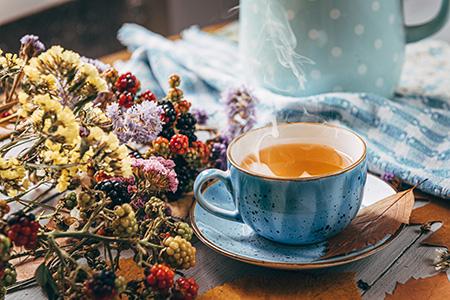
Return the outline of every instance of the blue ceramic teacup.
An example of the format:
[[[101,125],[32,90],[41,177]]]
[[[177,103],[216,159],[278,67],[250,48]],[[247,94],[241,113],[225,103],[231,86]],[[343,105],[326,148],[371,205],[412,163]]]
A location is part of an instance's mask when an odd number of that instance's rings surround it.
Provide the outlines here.
[[[266,127],[253,130],[238,137],[230,143],[227,153],[229,171],[223,171],[216,169],[209,169],[202,172],[197,178],[194,185],[194,193],[198,202],[204,209],[217,216],[234,221],[243,222],[250,226],[257,234],[274,241],[289,244],[308,244],[322,241],[336,234],[345,228],[356,215],[360,207],[367,174],[366,157],[366,146],[363,140],[358,135],[347,129],[324,124],[312,123],[290,123],[279,126],[279,138],[274,138],[268,134],[272,128]],[[332,147],[350,158],[352,164],[336,173],[295,179],[264,175],[242,168],[240,165],[244,158],[255,152],[255,146],[265,136],[261,144],[261,149],[283,143],[298,143],[321,144]],[[211,179],[217,179],[222,181],[232,196],[236,207],[235,211],[229,211],[211,204],[202,194],[202,186]]]

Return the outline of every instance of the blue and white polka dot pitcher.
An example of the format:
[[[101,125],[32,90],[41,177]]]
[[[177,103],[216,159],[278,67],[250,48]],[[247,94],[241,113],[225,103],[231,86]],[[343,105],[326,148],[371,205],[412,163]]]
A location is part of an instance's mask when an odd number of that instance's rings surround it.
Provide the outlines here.
[[[449,7],[449,0],[442,0],[440,11],[436,17],[426,24],[411,26],[404,25],[402,0],[240,0],[240,48],[250,80],[277,93],[295,96],[305,96],[334,91],[371,92],[388,97],[392,95],[400,77],[404,56],[405,43],[414,42],[426,37],[439,30],[446,23]]]

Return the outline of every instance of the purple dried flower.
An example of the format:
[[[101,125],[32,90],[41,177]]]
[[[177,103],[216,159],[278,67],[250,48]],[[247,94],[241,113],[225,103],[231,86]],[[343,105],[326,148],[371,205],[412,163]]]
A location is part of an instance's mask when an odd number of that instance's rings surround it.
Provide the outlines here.
[[[90,58],[83,56],[80,58],[82,62],[88,63],[96,67],[99,73],[102,73],[107,70],[111,68],[112,67],[108,64],[106,64],[97,59]]]
[[[145,144],[150,142],[156,138],[162,129],[162,125],[160,117],[162,110],[155,102],[149,101],[145,101],[139,104],[135,104],[131,107],[127,109],[121,107],[116,103],[109,105],[106,110],[107,116],[111,119],[114,131],[121,142],[125,143],[131,141]]]
[[[228,143],[223,140],[222,141],[218,141],[213,143],[211,149],[211,160],[213,161],[215,169],[216,168],[220,168],[218,169],[226,170],[227,168],[227,154],[226,156]]]
[[[138,190],[143,191],[156,191],[160,192],[167,191],[175,192],[178,187],[178,182],[177,175],[174,169],[175,163],[171,160],[167,160],[161,157],[152,156],[147,159],[133,159],[132,166],[138,182]]]
[[[394,173],[390,172],[385,172],[381,177],[382,180],[387,182],[391,182],[395,177]]]
[[[205,125],[207,122],[209,118],[209,116],[205,109],[192,109],[192,114],[195,118],[197,120],[197,124],[200,125]]]
[[[226,106],[228,121],[227,133],[233,138],[240,134],[252,129],[256,122],[256,105],[259,101],[246,86],[240,86],[242,87],[233,88],[226,91],[222,96],[222,100]]]
[[[40,41],[38,36],[29,34],[24,36],[20,39],[21,45],[21,54],[22,56],[30,58],[38,55],[45,50],[45,48],[44,44]]]
[[[146,207],[145,206],[146,201],[141,197],[136,197],[136,198],[132,200],[130,204],[131,204],[134,209],[138,209]]]

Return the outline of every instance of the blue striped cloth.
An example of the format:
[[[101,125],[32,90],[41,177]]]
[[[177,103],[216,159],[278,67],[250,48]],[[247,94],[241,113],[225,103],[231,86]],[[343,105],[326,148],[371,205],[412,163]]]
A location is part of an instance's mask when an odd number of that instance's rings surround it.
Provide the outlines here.
[[[326,94],[304,98],[296,98],[277,95],[261,88],[253,87],[253,92],[260,100],[257,113],[258,125],[265,125],[272,115],[276,114],[279,120],[290,121],[315,120],[335,123],[351,128],[365,138],[369,147],[369,168],[371,172],[381,174],[390,172],[412,186],[425,180],[420,186],[420,190],[445,198],[450,198],[450,46],[443,42],[429,40],[407,46],[405,69],[397,93],[391,100],[372,94],[338,93]],[[213,116],[212,123],[218,126],[224,126],[225,119],[223,105],[220,101],[220,93],[229,88],[244,84],[251,86],[241,75],[243,66],[239,62],[237,43],[230,39],[205,33],[194,27],[184,31],[180,40],[172,41],[134,24],[125,24],[119,31],[118,38],[134,54],[128,62],[117,63],[120,71],[133,71],[142,81],[142,87],[149,88],[161,98],[168,87],[167,77],[174,72],[182,77],[182,88],[194,107],[206,108]]]

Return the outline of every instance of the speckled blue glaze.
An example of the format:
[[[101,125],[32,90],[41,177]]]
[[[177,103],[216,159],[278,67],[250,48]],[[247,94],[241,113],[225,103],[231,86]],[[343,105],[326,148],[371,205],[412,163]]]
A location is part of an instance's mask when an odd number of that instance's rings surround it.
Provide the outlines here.
[[[385,243],[389,236],[374,245],[359,249],[349,254],[327,259],[321,259],[326,249],[326,242],[322,242],[315,244],[296,246],[282,244],[271,241],[260,236],[249,226],[241,222],[232,221],[213,215],[199,205],[196,205],[191,216],[191,220],[197,235],[211,247],[222,253],[234,258],[257,264],[264,265],[271,267],[275,265],[279,268],[288,268],[293,265],[308,264],[311,268],[315,264],[334,262],[338,262],[364,253]],[[232,197],[222,182],[216,182],[207,188],[203,193],[204,197],[212,204],[226,210],[234,210],[234,203]],[[395,192],[390,186],[372,175],[369,175],[367,184],[365,188],[365,195],[363,201],[363,206],[372,204]]]
[[[232,166],[228,172],[212,169],[201,172],[196,181],[194,191],[200,205],[212,213],[220,215],[228,219],[242,221],[249,226],[258,234],[273,241],[288,244],[309,244],[323,241],[344,229],[356,215],[360,207],[364,189],[367,173],[366,159],[364,159],[350,171],[339,174],[318,179],[293,181],[266,179],[245,173]],[[219,209],[207,201],[199,191],[202,183],[212,178],[218,178],[222,180],[233,195],[239,209],[229,213],[223,208]]]
[[[280,181],[268,179],[263,179],[242,172],[231,166],[230,173],[234,196],[236,197],[240,214],[244,222],[262,236],[271,240],[288,244],[308,244],[322,241],[344,229],[356,215],[360,207],[367,173],[367,169],[365,160],[348,172],[337,175],[309,181]]]

